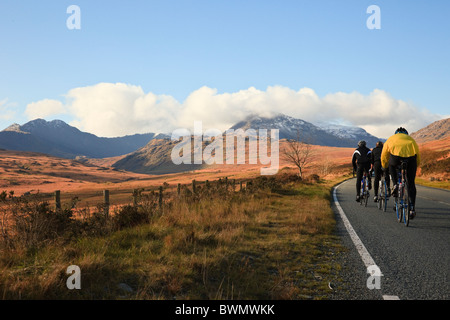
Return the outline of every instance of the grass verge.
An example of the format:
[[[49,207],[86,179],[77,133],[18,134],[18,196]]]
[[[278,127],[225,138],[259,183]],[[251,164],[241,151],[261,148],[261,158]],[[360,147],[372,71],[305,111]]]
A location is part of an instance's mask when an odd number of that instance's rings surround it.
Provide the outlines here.
[[[430,187],[443,189],[450,190],[450,181],[448,180],[432,180],[419,177],[416,177],[416,184],[417,184]]]
[[[340,268],[334,257],[342,250],[334,233],[335,221],[330,204],[330,188],[338,181],[299,181],[291,177],[277,177],[272,184],[256,181],[243,192],[228,192],[221,189],[203,193],[194,199],[184,197],[165,204],[162,212],[155,209],[150,210],[143,223],[128,227],[116,228],[105,234],[97,235],[81,235],[27,246],[3,247],[0,259],[0,294],[3,299],[284,299],[328,299],[332,293],[328,285]],[[81,290],[69,290],[65,284],[69,276],[65,271],[69,265],[78,265],[81,271]]]

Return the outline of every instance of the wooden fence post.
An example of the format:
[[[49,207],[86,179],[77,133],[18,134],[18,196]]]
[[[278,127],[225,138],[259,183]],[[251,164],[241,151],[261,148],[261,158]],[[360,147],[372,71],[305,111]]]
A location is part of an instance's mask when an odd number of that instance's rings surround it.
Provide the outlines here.
[[[133,200],[133,205],[136,206],[138,205],[138,190],[136,189],[134,189],[132,194]]]
[[[54,195],[55,199],[55,209],[60,211],[61,207],[60,190],[56,190]]]
[[[178,197],[180,197],[181,191],[181,185],[179,182],[177,186],[177,191]]]
[[[196,194],[196,181],[194,180],[192,180],[192,190],[193,194]]]
[[[109,190],[103,190],[104,204],[104,212],[105,216],[109,217],[109,207],[110,203],[109,196]]]
[[[159,188],[159,208],[162,212],[163,196],[163,188],[161,185]]]

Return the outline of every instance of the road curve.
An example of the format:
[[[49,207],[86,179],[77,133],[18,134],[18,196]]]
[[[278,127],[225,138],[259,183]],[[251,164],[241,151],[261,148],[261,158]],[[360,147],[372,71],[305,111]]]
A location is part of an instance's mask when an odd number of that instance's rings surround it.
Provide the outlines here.
[[[367,207],[360,206],[355,200],[356,194],[356,179],[350,179],[336,187],[334,191],[333,208],[336,212],[337,232],[341,237],[343,245],[348,249],[342,262],[343,267],[340,273],[343,285],[336,294],[336,299],[359,299],[444,300],[450,300],[450,191],[418,186],[417,191],[416,207],[417,215],[410,223],[409,227],[397,222],[395,213],[393,209],[393,199],[389,199],[387,212],[378,209],[373,200],[373,190]],[[367,264],[373,261],[382,273],[379,283],[379,288],[368,289],[368,281],[373,284],[377,283],[367,272]],[[365,255],[359,244],[355,243],[355,238],[349,234],[348,225],[352,228],[354,233],[366,250]]]

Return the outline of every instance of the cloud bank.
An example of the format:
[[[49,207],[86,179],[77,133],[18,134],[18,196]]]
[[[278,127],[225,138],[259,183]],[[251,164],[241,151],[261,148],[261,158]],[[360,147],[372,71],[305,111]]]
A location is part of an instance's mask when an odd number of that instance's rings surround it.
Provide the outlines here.
[[[16,113],[14,110],[17,106],[17,104],[13,102],[9,102],[7,98],[0,100],[0,120],[10,120],[14,117]]]
[[[58,100],[46,99],[28,104],[25,111],[26,116],[30,119],[40,118],[44,118],[55,115],[65,113],[65,109],[63,103]]]
[[[100,83],[96,85],[71,89],[65,96],[65,102],[47,99],[31,103],[26,107],[26,114],[30,120],[60,114],[70,114],[74,119],[70,124],[82,130],[104,137],[111,137],[137,133],[156,132],[170,133],[177,128],[192,128],[195,121],[202,121],[204,130],[211,128],[223,130],[251,115],[269,116],[281,113],[310,122],[331,122],[362,127],[375,136],[386,138],[393,134],[397,127],[402,126],[413,132],[443,117],[421,109],[409,103],[396,99],[383,90],[375,89],[368,96],[355,92],[348,93],[338,92],[319,97],[313,89],[303,88],[297,91],[283,86],[270,86],[264,91],[252,87],[233,93],[218,93],[217,89],[203,87],[193,91],[182,103],[171,96],[144,92],[140,86],[121,83]]]

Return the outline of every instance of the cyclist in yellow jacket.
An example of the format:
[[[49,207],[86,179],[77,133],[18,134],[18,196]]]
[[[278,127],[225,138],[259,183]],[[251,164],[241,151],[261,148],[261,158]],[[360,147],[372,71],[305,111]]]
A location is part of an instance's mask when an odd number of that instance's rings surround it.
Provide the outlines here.
[[[395,197],[398,190],[398,171],[397,169],[401,162],[401,160],[407,160],[407,177],[409,193],[412,206],[409,217],[414,218],[415,214],[415,207],[416,193],[415,180],[417,168],[420,164],[420,157],[419,148],[415,140],[409,136],[407,130],[401,127],[396,130],[394,135],[389,138],[384,144],[381,156],[381,163],[383,168],[388,168],[391,175],[391,179],[394,184],[394,188],[392,193]]]

